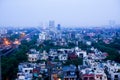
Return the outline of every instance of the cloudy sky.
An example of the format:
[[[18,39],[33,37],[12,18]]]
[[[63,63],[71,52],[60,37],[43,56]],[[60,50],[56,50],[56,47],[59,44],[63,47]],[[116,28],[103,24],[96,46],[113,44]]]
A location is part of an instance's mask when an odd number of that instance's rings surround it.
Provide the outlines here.
[[[43,23],[44,24],[45,24],[50,20],[55,20],[56,23],[60,23],[61,25],[68,26],[76,25],[77,26],[82,26],[86,25],[87,26],[97,25],[102,25],[109,24],[110,19],[111,20],[113,20],[117,23],[115,24],[120,24],[120,0],[0,0],[0,25],[9,26],[37,26]]]

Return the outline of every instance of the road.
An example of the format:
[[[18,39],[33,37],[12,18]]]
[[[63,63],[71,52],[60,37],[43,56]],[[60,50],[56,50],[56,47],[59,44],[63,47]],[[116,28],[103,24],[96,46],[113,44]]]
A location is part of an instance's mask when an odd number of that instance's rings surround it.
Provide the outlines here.
[[[17,49],[19,45],[13,45],[11,49],[4,53],[1,53],[0,56],[6,56],[10,55],[14,50],[15,52],[15,49]],[[35,30],[27,34],[23,37],[18,40],[20,42],[26,39],[31,37],[33,35],[35,35],[33,34],[37,31]]]

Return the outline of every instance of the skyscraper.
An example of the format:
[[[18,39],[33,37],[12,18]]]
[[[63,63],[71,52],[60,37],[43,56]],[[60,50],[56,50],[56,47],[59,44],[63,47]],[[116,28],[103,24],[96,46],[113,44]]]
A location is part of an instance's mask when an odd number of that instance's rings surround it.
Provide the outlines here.
[[[61,25],[59,23],[57,26],[57,30],[61,30]]]
[[[49,28],[55,28],[55,21],[54,20],[50,20],[49,23]]]

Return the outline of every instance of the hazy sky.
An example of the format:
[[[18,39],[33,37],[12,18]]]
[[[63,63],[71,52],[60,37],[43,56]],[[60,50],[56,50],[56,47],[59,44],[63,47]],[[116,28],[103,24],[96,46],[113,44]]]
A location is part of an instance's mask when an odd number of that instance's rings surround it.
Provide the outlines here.
[[[0,25],[11,26],[37,26],[41,24],[41,23],[45,24],[50,20],[55,20],[56,23],[60,23],[61,25],[65,25],[69,26],[74,25],[82,25],[80,26],[86,25],[90,25],[88,26],[95,25],[100,25],[109,24],[109,20],[113,20],[117,23],[115,24],[120,24],[120,0],[0,0]]]

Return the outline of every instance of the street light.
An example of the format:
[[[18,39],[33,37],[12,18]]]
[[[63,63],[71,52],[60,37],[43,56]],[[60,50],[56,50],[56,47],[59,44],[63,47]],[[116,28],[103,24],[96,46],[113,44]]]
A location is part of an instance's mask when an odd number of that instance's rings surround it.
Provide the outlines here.
[[[61,78],[58,78],[58,80],[61,80]]]
[[[11,44],[8,39],[4,38],[4,44],[7,45],[7,46]]]

